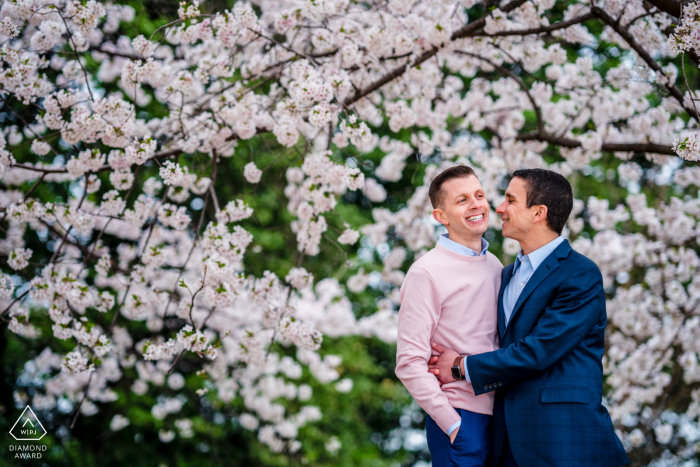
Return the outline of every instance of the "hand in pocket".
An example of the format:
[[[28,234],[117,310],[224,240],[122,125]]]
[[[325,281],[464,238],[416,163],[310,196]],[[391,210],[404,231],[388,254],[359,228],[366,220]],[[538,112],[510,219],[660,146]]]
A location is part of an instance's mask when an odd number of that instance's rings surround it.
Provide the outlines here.
[[[455,438],[456,440],[457,434],[459,431],[460,427],[457,427],[450,435],[450,441],[453,445]]]

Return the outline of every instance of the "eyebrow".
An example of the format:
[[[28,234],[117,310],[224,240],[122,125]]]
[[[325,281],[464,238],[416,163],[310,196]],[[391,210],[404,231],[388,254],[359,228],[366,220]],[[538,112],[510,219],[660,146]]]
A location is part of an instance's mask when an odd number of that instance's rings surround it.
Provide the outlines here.
[[[466,197],[470,195],[469,193],[461,193],[457,195],[456,195],[454,199],[457,199],[461,197]],[[476,194],[482,193],[484,192],[483,189],[480,189],[476,191]]]

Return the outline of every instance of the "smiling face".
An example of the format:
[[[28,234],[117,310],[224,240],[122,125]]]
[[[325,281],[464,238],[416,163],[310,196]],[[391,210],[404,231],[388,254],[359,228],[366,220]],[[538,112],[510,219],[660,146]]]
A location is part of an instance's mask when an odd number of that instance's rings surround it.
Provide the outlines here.
[[[450,239],[457,241],[462,240],[468,243],[478,241],[480,246],[480,238],[488,227],[489,206],[481,184],[475,176],[451,178],[441,185],[441,201],[438,208],[434,209],[433,216],[439,222],[445,225],[450,233]]]
[[[502,223],[502,232],[505,237],[520,241],[524,239],[530,232],[535,224],[534,220],[538,217],[538,210],[541,210],[541,206],[537,206],[527,207],[527,188],[526,183],[522,178],[515,177],[511,181],[507,189],[504,202],[496,208],[496,213],[501,216]]]

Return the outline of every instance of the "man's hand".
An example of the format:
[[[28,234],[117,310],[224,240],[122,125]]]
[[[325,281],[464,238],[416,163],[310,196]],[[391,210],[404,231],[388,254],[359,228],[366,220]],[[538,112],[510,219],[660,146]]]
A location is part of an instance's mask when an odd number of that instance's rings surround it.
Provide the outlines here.
[[[451,368],[456,358],[461,355],[453,350],[436,343],[432,344],[433,349],[440,353],[440,355],[431,357],[429,361],[429,372],[433,373],[438,378],[440,385],[456,381],[452,376]]]
[[[450,440],[451,444],[453,444],[458,432],[460,427],[457,427],[450,435]]]

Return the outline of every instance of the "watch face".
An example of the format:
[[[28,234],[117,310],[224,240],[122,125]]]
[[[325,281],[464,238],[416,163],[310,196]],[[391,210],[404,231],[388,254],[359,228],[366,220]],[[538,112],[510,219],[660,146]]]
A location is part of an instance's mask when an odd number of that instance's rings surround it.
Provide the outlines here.
[[[461,379],[461,374],[459,367],[451,367],[452,375],[454,379]]]

